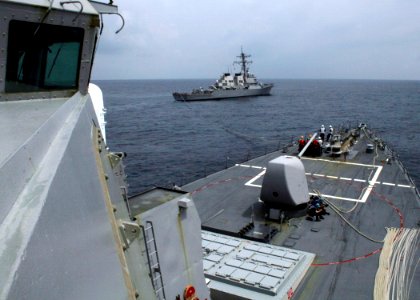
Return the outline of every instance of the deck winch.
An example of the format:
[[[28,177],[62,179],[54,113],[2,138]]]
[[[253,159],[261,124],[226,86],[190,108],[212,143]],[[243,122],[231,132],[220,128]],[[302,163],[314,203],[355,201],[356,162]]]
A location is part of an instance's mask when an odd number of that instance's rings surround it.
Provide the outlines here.
[[[266,173],[265,172],[261,190],[260,198],[268,207],[279,208],[286,210],[294,210],[299,206],[307,203],[309,194],[304,165],[298,157],[290,156],[280,156],[268,162]]]

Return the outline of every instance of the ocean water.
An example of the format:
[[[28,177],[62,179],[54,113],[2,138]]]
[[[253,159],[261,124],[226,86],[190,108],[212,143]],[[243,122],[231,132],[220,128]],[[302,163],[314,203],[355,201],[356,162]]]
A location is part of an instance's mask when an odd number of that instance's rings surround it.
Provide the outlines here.
[[[130,193],[132,195],[156,186],[182,185],[251,158],[279,149],[301,135],[306,135],[319,129],[320,125],[339,127],[355,125],[361,122],[365,123],[395,151],[415,182],[418,183],[420,178],[419,144],[420,134],[420,81],[332,80],[264,80],[275,84],[271,96],[246,98],[231,100],[188,102],[178,102],[173,99],[171,93],[175,91],[189,91],[200,86],[205,87],[213,83],[213,80],[132,80],[128,81],[98,81],[94,82],[103,90],[105,105],[107,109],[107,141],[111,151],[124,151],[128,155],[125,161]]]

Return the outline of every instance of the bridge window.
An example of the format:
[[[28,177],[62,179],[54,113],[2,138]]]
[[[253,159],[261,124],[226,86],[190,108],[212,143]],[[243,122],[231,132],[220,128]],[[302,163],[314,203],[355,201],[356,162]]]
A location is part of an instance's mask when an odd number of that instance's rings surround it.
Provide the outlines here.
[[[82,46],[84,31],[82,28],[76,28],[44,24],[35,23],[12,20],[9,25],[8,51],[6,71],[6,77],[5,92],[28,92],[52,90],[67,89],[76,89],[78,86],[78,76],[80,65]]]

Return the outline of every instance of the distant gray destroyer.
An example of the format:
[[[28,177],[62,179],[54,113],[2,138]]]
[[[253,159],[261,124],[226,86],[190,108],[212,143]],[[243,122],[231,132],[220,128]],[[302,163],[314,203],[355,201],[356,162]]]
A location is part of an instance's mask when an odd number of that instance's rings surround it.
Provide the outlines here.
[[[247,59],[251,56],[246,54],[241,49],[241,54],[237,57],[241,60],[234,62],[241,66],[241,72],[233,75],[229,73],[225,73],[217,80],[215,84],[206,89],[201,88],[195,89],[190,93],[179,93],[177,92],[173,93],[173,97],[178,101],[216,100],[221,99],[254,96],[260,96],[269,95],[274,84],[265,84],[258,81],[255,75],[249,73],[248,65],[253,62]]]

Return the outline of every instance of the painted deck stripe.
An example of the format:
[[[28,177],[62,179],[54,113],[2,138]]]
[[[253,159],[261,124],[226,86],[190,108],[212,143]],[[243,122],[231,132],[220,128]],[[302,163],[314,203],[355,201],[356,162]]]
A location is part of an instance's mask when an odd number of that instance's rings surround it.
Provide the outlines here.
[[[266,170],[264,170],[258,174],[254,177],[249,180],[249,181],[245,183],[246,186],[259,187],[261,188],[261,185],[256,185],[252,183],[255,181],[265,174]]]
[[[371,192],[383,168],[382,166],[377,166],[377,169],[372,179],[369,183],[369,185],[365,192],[364,191],[363,197],[362,197],[360,202],[361,202],[365,203]]]
[[[398,187],[412,188],[413,187],[409,185],[397,184]]]
[[[360,182],[366,182],[366,180],[360,179],[356,179],[358,178],[354,179],[353,180],[353,181]]]
[[[312,173],[304,173],[308,176],[310,176],[325,177],[331,179],[336,179],[348,181],[353,181],[366,183],[367,181],[368,180],[354,178],[356,179],[345,177],[339,177],[326,175],[322,174]],[[383,185],[400,187],[407,188],[413,188],[413,186],[409,185],[400,184],[385,182],[377,181],[373,183],[371,182],[369,182],[369,184],[374,185]]]
[[[386,182],[381,182],[377,180],[382,170],[382,166],[362,164],[344,162],[336,161],[332,161],[323,159],[303,158],[301,159],[324,161],[334,163],[352,165],[368,167],[373,167],[377,168],[374,176],[370,182],[369,180],[369,185],[363,194],[360,195],[359,199],[320,194],[324,197],[328,198],[348,201],[359,202],[366,202],[374,186],[382,184],[382,185],[395,186],[406,188],[413,188],[411,185],[397,184]],[[247,182],[244,184],[247,186],[260,188],[263,186],[258,184],[253,183],[266,173],[266,167],[242,164],[235,164],[235,166],[251,168],[258,169],[263,171],[258,174]],[[305,173],[305,175],[310,176],[325,177],[329,179],[336,179],[348,181],[352,181],[366,183],[367,180],[355,178],[341,177],[327,175],[316,173]],[[311,195],[314,193],[310,193]]]
[[[311,158],[303,157],[300,159],[305,160],[323,161],[325,161],[326,162],[339,164],[352,165],[368,167],[381,167],[377,165],[364,164],[348,162],[338,161],[334,161],[326,159],[321,159]]]
[[[334,199],[337,199],[351,201],[362,202],[361,200],[352,198],[341,197],[329,195],[320,194],[323,196]],[[387,183],[383,182],[383,183],[378,182],[374,184],[381,184],[391,186],[397,186],[407,188],[413,188],[412,186],[406,185],[399,185],[391,183]],[[244,184],[252,187],[262,188],[262,185],[255,184],[248,182]],[[314,195],[316,195],[317,194],[311,193],[309,194]],[[343,180],[347,180],[349,179],[345,179]],[[255,181],[255,179],[252,180]],[[342,179],[344,178],[339,178]]]
[[[247,186],[253,187],[262,188],[262,185],[260,185],[249,183],[248,182],[244,184]]]
[[[356,202],[360,202],[360,200],[359,199],[343,197],[336,196],[324,194],[321,194],[322,197],[334,199],[350,201]],[[316,193],[308,193],[311,195],[319,195]]]
[[[267,169],[264,167],[251,165],[241,164],[235,164],[235,166],[245,167],[249,168],[260,169]]]

